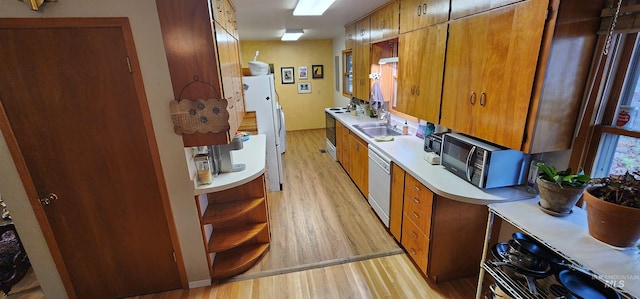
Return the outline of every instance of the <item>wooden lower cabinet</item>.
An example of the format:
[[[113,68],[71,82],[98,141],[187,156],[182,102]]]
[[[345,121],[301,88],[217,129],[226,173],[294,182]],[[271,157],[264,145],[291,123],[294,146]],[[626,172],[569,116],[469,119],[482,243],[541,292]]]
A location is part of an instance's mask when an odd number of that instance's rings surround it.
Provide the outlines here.
[[[349,173],[352,179],[364,196],[368,197],[368,180],[369,176],[368,163],[369,163],[368,156],[368,143],[357,135],[351,132],[349,135],[350,145],[350,151],[349,155],[351,164]]]
[[[368,194],[368,144],[366,141],[359,137],[340,122],[336,121],[336,152],[338,160],[358,188],[366,198]]]
[[[395,163],[392,163],[391,177],[391,181],[390,218],[389,230],[396,240],[400,242],[402,233],[403,207],[405,176],[405,171]]]
[[[403,210],[401,224],[401,244],[415,264],[425,276],[436,282],[440,282],[477,275],[483,249],[485,230],[483,224],[487,222],[488,210],[485,205],[476,205],[453,200],[435,194],[412,176],[394,168],[392,174],[399,173],[404,174],[404,191]],[[392,208],[394,205],[393,188],[392,186]],[[400,221],[391,217],[391,223]]]
[[[217,280],[231,277],[241,273],[253,266],[264,253],[268,250],[270,241],[270,232],[268,210],[267,193],[265,188],[264,175],[240,186],[225,190],[196,196],[196,200],[201,217],[202,233],[205,246],[212,280]]]
[[[344,126],[343,124],[336,120],[336,150],[337,158],[344,168],[349,174],[350,170],[347,168],[350,164],[349,155],[349,129]]]

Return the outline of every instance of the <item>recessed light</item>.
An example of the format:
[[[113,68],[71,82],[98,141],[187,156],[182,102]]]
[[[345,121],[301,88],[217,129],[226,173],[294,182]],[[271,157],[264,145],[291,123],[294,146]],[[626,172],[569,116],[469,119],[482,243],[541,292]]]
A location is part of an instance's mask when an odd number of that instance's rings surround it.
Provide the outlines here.
[[[293,16],[319,16],[323,14],[336,0],[299,0],[293,12]]]
[[[303,35],[304,31],[301,29],[287,29],[281,39],[283,41],[293,41],[297,40]]]

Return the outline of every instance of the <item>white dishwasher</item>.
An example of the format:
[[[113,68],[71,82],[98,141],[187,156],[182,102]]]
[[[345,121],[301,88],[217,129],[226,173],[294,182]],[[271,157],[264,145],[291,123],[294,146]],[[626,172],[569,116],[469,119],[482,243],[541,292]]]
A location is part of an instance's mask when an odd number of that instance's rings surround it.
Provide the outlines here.
[[[391,177],[390,172],[391,168],[390,163],[391,159],[370,145],[368,147],[369,169],[369,187],[368,202],[381,220],[388,229],[389,226],[390,197]]]

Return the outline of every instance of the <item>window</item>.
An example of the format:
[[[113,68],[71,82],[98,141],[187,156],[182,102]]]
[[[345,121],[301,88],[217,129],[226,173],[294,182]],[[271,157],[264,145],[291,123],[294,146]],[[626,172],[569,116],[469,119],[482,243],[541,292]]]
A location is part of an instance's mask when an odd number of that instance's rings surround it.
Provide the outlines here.
[[[631,172],[640,171],[640,116],[638,111],[640,107],[640,40],[637,33],[616,34],[612,39],[609,54],[602,59],[593,77],[597,78],[599,73],[603,79],[597,80],[590,91],[592,98],[587,100],[586,108],[572,155],[572,166],[576,168],[574,162],[581,158],[579,165],[583,165],[584,169],[589,170],[592,177],[603,177],[612,174],[622,174],[627,171]],[[606,43],[601,41],[599,52]]]
[[[353,56],[351,50],[342,50],[343,62],[343,86],[342,90],[343,96],[347,97],[351,97],[353,92]]]

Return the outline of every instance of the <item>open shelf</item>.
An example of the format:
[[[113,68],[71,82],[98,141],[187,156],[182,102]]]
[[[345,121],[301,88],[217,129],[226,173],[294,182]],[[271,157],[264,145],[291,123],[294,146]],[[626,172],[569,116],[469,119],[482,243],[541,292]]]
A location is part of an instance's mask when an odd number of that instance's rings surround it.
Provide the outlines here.
[[[241,273],[245,271],[255,264],[256,261],[266,252],[269,247],[269,243],[256,244],[246,245],[229,250],[216,253],[215,262],[214,260],[213,269],[212,280],[217,280],[233,276]]]
[[[242,200],[214,203],[208,205],[202,218],[202,224],[211,224],[216,226],[222,223],[237,219],[252,211],[265,201],[264,196],[259,198],[254,198]]]
[[[208,252],[211,253],[224,251],[239,246],[253,238],[266,229],[268,223],[260,223],[258,224],[217,229],[212,234],[208,246]]]

